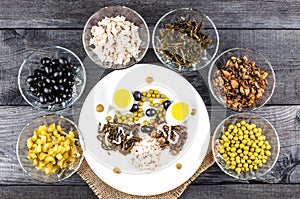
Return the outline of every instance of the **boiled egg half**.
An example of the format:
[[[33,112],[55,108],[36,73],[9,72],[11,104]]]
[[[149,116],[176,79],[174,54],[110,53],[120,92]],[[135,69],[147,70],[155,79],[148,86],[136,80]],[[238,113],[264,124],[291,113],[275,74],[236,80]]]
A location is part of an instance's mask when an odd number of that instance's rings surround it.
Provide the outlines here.
[[[128,111],[132,108],[134,101],[134,99],[132,94],[129,90],[122,88],[117,90],[116,90],[113,95],[113,103],[114,108],[120,111]]]
[[[191,112],[191,109],[189,103],[181,101],[176,101],[178,102],[173,102],[167,109],[165,118],[167,123],[173,125],[177,125],[181,124],[188,119],[189,116]]]

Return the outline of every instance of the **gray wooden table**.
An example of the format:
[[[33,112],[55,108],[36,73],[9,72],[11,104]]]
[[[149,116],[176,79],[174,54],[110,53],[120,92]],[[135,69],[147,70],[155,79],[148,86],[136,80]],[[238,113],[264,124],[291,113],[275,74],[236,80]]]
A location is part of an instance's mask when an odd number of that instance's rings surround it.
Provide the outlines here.
[[[83,61],[86,67],[88,80],[84,95],[72,107],[58,113],[77,121],[82,104],[89,91],[100,78],[104,71],[92,63],[87,57],[83,49],[81,36],[84,25],[90,15],[105,5],[121,4],[132,8],[141,14],[152,29],[160,17],[169,10],[182,7],[191,7],[204,12],[214,21],[219,31],[220,39],[219,53],[227,49],[235,47],[247,47],[255,49],[265,55],[273,65],[276,75],[276,87],[272,98],[266,105],[255,112],[267,118],[277,130],[280,138],[281,150],[278,161],[273,170],[267,175],[258,180],[252,181],[239,181],[224,174],[215,164],[196,179],[185,191],[181,198],[300,198],[300,2],[296,0],[241,1],[237,0],[211,1],[207,0],[197,1],[170,0],[158,1],[142,1],[132,0],[127,2],[118,0],[103,1],[89,0],[64,1],[30,0],[25,1],[9,0],[0,0],[0,7],[0,198],[96,198],[92,191],[88,186],[78,175],[74,175],[69,179],[60,183],[50,185],[39,183],[33,180],[22,171],[18,163],[15,150],[18,135],[25,124],[36,117],[46,113],[35,110],[23,100],[18,90],[17,81],[18,70],[24,58],[34,50],[40,47],[48,45],[59,45],[68,48],[76,53]],[[210,95],[207,85],[207,69],[203,69],[198,72],[183,74],[195,87],[204,100],[210,115],[212,133],[218,123],[227,116],[234,113],[219,106]],[[142,63],[159,63],[153,51],[150,47]]]

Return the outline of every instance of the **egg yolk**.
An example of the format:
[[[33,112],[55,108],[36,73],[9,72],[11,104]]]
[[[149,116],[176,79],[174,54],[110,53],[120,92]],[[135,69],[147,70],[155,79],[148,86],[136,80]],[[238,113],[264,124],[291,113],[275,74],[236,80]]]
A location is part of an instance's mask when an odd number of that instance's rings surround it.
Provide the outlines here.
[[[172,107],[171,113],[174,119],[179,120],[177,121],[182,121],[186,119],[188,117],[189,113],[189,105],[187,103],[183,102],[179,102],[175,104]]]
[[[125,89],[120,89],[116,91],[113,96],[113,100],[116,106],[121,107],[119,108],[124,108],[128,107],[131,101],[131,95],[129,91]]]

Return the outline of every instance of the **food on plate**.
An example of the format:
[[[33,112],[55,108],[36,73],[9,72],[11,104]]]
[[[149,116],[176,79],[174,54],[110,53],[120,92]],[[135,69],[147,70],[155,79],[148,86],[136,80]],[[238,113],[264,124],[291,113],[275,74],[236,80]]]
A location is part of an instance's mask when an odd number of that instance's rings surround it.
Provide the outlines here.
[[[182,164],[181,163],[177,163],[176,166],[177,169],[181,169],[182,168]]]
[[[132,93],[126,89],[121,88],[123,89],[118,89],[118,90],[114,92],[113,97],[113,105],[117,110],[122,111],[127,111],[131,109],[133,104],[134,100]]]
[[[119,174],[121,173],[121,169],[120,169],[117,167],[116,166],[113,170],[114,173]]]
[[[146,78],[146,82],[149,84],[153,82],[153,77],[149,76]]]
[[[244,108],[255,107],[255,103],[263,96],[264,90],[268,85],[267,77],[269,73],[260,69],[255,65],[255,61],[250,61],[245,55],[241,58],[235,57],[234,56],[227,60],[226,64],[220,69],[215,72],[213,80],[213,84],[217,89],[216,93],[220,96],[226,101],[227,106],[235,110],[241,110]]]
[[[123,154],[126,155],[131,151],[136,142],[140,141],[141,139],[138,133],[138,127],[134,125],[135,126],[132,126],[124,124],[121,125],[110,121],[107,121],[107,123],[103,125],[102,129],[101,127],[101,123],[99,123],[99,126],[98,131],[99,135],[96,137],[101,141],[101,145],[103,149],[108,150],[118,151]]]
[[[71,167],[72,164],[79,155],[75,143],[75,136],[73,132],[66,133],[61,126],[55,125],[54,123],[49,125],[43,125],[33,131],[33,136],[27,139],[28,154],[28,158],[33,165],[39,170],[44,171],[46,175],[53,173],[60,169],[63,169],[67,167]]]
[[[249,171],[258,169],[258,167],[262,167],[267,161],[268,158],[271,154],[270,150],[271,146],[268,141],[266,137],[263,133],[261,128],[256,126],[253,122],[252,124],[246,122],[244,119],[234,124],[230,124],[225,131],[221,137],[220,141],[221,145],[219,152],[226,161],[226,167],[229,168],[237,173],[247,172]]]
[[[152,138],[146,138],[148,139],[144,139],[139,142],[135,143],[135,144],[131,151],[134,157],[131,160],[134,167],[145,170],[155,170],[159,165],[159,163],[161,155],[161,149],[160,145],[156,139]]]
[[[104,110],[104,106],[102,104],[98,104],[96,107],[96,111],[99,112],[103,112]]]
[[[166,112],[166,122],[169,124],[179,124],[187,120],[191,112],[190,109],[191,109],[189,104],[187,102],[183,102],[179,101],[177,102],[173,102],[168,108]]]
[[[200,31],[204,25],[204,21],[200,22],[200,23],[196,20],[185,19],[185,17],[180,17],[180,20],[176,20],[172,23],[165,24],[163,28],[159,30],[159,44],[156,46],[160,46],[159,50],[162,54],[162,56],[165,62],[171,62],[175,64],[177,68],[186,67],[190,67],[194,66],[199,62],[199,58],[206,48],[207,49],[212,41],[209,37]]]
[[[93,26],[91,30],[92,37],[89,43],[94,46],[93,51],[98,57],[102,62],[107,62],[120,65],[125,64],[129,62],[131,58],[136,58],[140,52],[139,48],[141,44],[141,40],[139,36],[139,27],[130,22],[126,20],[126,17],[122,16],[115,17],[110,18],[106,17],[97,23],[97,25]]]
[[[131,164],[140,169],[156,169],[159,165],[160,155],[162,151],[169,150],[170,154],[175,156],[181,151],[187,139],[188,135],[187,127],[184,125],[191,113],[190,106],[187,102],[179,101],[173,102],[168,96],[157,89],[150,88],[146,90],[136,90],[132,92],[126,89],[119,89],[114,93],[112,101],[113,107],[116,108],[107,114],[105,119],[106,123],[102,126],[99,122],[98,130],[98,134],[97,138],[101,141],[101,147],[108,151],[117,151],[124,155],[128,155],[129,154],[134,157]],[[146,157],[146,153],[154,153],[153,157]],[[169,112],[171,119],[167,119]],[[122,111],[125,107],[127,111]]]
[[[29,92],[36,98],[36,101],[42,104],[60,104],[64,103],[72,98],[74,90],[75,79],[77,67],[68,61],[68,59],[64,57],[57,59],[52,59],[45,57],[40,60],[41,65],[36,68],[31,75],[27,77],[26,82],[27,83]]]
[[[197,111],[196,109],[192,109],[191,114],[192,115],[196,115]]]

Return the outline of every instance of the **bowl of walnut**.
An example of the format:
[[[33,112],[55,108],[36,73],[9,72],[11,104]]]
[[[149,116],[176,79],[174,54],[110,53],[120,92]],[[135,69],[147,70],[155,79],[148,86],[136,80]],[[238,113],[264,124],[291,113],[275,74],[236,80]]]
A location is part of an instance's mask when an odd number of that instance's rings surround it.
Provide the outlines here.
[[[215,99],[221,104],[228,108],[238,112],[254,110],[266,104],[273,94],[275,87],[275,74],[271,64],[266,57],[252,49],[242,48],[233,48],[222,53],[212,62],[208,77],[210,90]]]

